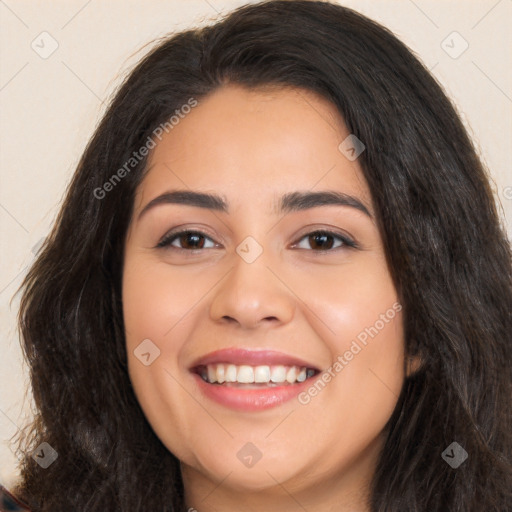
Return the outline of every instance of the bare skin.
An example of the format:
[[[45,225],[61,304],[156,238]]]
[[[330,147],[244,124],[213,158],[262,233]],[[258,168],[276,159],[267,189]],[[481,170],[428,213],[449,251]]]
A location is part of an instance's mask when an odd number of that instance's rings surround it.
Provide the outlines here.
[[[333,105],[309,91],[284,88],[250,90],[228,84],[207,97],[158,142],[150,156],[149,171],[136,194],[134,213],[127,236],[123,276],[123,302],[130,376],[138,399],[154,431],[168,449],[180,459],[188,506],[200,512],[249,510],[256,512],[342,511],[368,512],[368,488],[383,441],[383,428],[393,411],[404,380],[404,346],[401,309],[386,261],[370,194],[357,160],[350,161],[337,147],[350,134]],[[228,347],[275,350],[300,358],[325,371],[310,379],[311,386],[328,373],[322,389],[262,411],[238,411],[214,401],[202,394],[190,369],[192,362],[208,353]],[[365,208],[330,203],[288,213],[276,211],[281,197],[289,193],[334,191],[352,196]],[[171,190],[190,190],[220,195],[228,205],[228,212],[181,204],[164,203],[140,213],[152,199]],[[147,338],[160,350],[160,355],[146,367],[133,352]],[[263,252],[249,264],[235,249],[250,235]],[[256,446],[262,458],[249,468],[236,456],[248,442]],[[201,232],[195,237],[177,236],[166,247],[156,247],[166,234],[175,230]],[[315,230],[332,233],[320,238],[307,236]],[[372,337],[364,330],[373,326]]]

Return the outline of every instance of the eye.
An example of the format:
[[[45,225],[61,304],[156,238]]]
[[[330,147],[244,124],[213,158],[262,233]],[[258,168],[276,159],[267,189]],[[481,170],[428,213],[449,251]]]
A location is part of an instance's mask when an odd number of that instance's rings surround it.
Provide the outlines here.
[[[305,245],[306,244],[316,252],[329,251],[345,247],[357,248],[357,244],[348,237],[334,232],[323,230],[317,230],[303,236],[300,241],[292,246],[293,248],[308,249]],[[210,237],[200,231],[186,230],[167,234],[157,245],[158,248],[170,247],[189,251],[213,248],[217,246]]]
[[[353,248],[357,248],[357,244],[347,236],[332,232],[323,230],[319,230],[307,234],[301,238],[299,242],[293,246],[302,249],[307,249],[304,245],[303,241],[317,252],[322,251],[327,251],[340,248],[345,246]],[[337,239],[339,243],[335,246]]]
[[[216,244],[210,238],[200,231],[182,231],[165,235],[163,239],[158,243],[157,247],[161,248],[170,246],[174,248],[186,250],[195,250],[209,248],[214,248]],[[213,245],[206,246],[208,240]]]

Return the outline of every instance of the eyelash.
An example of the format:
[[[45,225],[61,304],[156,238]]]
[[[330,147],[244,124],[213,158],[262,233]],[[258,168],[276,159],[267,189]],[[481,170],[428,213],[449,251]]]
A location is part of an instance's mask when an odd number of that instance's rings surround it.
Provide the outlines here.
[[[294,246],[307,237],[325,235],[336,238],[342,242],[341,246],[329,249],[311,250],[314,252],[321,253],[332,252],[339,249],[348,248],[357,249],[358,247],[355,241],[344,235],[334,232],[326,230],[315,230],[302,236],[297,243],[294,243]],[[196,235],[206,238],[213,242],[213,240],[205,233],[195,230],[185,230],[177,232],[172,232],[164,236],[162,240],[157,244],[156,248],[165,248],[182,251],[198,251],[203,250],[203,248],[191,249],[187,249],[180,247],[171,246],[171,243],[182,236],[187,234]]]

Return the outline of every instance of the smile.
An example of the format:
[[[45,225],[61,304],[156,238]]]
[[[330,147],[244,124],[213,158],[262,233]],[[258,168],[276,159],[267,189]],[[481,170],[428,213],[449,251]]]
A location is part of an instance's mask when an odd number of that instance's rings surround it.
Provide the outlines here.
[[[274,365],[263,365],[255,366],[243,365],[239,366],[232,364],[214,364],[200,367],[199,374],[205,381],[211,384],[216,383],[220,385],[239,384],[263,384],[270,385],[293,384],[297,382],[303,382],[308,378],[314,376],[315,370],[310,368],[294,366]]]
[[[303,360],[274,351],[251,351],[243,349],[227,349],[214,352],[196,361],[190,369],[203,396],[223,406],[244,411],[258,411],[278,406],[297,396],[304,388],[310,384],[309,380],[319,373],[318,369]]]

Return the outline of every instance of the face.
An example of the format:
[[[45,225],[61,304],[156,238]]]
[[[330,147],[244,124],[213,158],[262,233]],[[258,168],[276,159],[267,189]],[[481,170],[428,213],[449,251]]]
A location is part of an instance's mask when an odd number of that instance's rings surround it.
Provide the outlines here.
[[[298,494],[339,481],[354,489],[368,481],[382,443],[382,430],[394,409],[403,381],[403,339],[401,307],[388,269],[370,194],[354,151],[350,151],[349,132],[332,104],[308,91],[286,88],[252,90],[228,84],[203,99],[159,140],[150,155],[147,173],[137,191],[133,215],[127,235],[123,276],[123,304],[130,379],[141,406],[157,437],[181,460],[185,484],[199,480],[217,482],[230,475],[216,494],[228,488],[262,492],[280,482]]]

